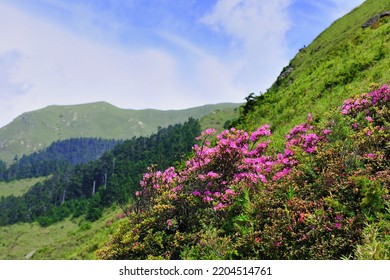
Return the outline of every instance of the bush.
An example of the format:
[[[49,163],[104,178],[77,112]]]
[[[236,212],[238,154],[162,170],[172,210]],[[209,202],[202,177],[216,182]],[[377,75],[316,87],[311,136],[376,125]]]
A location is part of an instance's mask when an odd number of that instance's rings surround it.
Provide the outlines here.
[[[390,195],[389,136],[389,110],[390,88],[386,85],[379,89],[356,98],[347,100],[329,123],[321,126],[315,124],[310,113],[306,122],[296,126],[287,134],[284,151],[277,153],[267,151],[271,134],[269,125],[264,125],[251,133],[233,128],[218,134],[212,144],[209,139],[216,132],[210,129],[202,133],[193,149],[193,156],[178,170],[172,167],[162,171],[156,170],[156,166],[151,166],[141,181],[142,190],[136,193],[136,201],[129,219],[123,222],[104,249],[97,251],[98,258],[107,259],[337,259],[353,256],[360,258],[367,256],[364,244],[375,244],[388,240],[389,230],[382,228],[381,233],[370,234],[370,225],[390,219],[385,207],[389,202]],[[384,243],[376,257],[384,258],[387,243]],[[367,241],[367,235],[374,236]]]

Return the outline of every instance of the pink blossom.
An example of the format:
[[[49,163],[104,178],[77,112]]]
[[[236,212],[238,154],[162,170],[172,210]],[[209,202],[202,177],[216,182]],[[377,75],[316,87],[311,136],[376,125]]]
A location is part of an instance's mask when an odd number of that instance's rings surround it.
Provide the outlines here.
[[[251,134],[250,139],[253,142],[257,141],[260,137],[265,136],[270,136],[271,134],[270,130],[270,126],[267,124],[265,124],[256,130],[256,131]]]
[[[225,190],[225,194],[230,194],[234,195],[236,193],[232,190],[230,189],[226,189],[228,190]]]
[[[170,219],[168,220],[167,221],[167,226],[170,227],[174,224],[173,223],[171,219]]]
[[[195,192],[194,190],[192,194],[195,196],[200,196],[201,194],[199,191],[195,190]]]
[[[364,155],[366,156],[366,157],[374,159],[375,157],[376,159],[376,155],[372,154],[373,153],[369,153]]]
[[[212,208],[216,211],[217,211],[226,207],[226,205],[222,203],[218,203],[217,205]]]
[[[372,117],[368,116],[367,115],[366,120],[370,121],[368,122],[373,122],[373,121]]]
[[[213,194],[208,190],[206,190],[203,194],[207,196],[209,196]]]
[[[305,150],[307,153],[314,153],[316,149],[316,146],[312,146],[314,147],[310,147]]]
[[[313,121],[312,115],[310,112],[307,117],[307,120],[309,123]]]

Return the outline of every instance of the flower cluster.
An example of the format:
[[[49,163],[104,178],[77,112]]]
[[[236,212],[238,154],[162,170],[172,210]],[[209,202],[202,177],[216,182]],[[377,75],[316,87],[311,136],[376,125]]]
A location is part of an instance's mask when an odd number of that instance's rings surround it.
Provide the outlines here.
[[[362,241],[362,233],[364,225],[375,220],[388,223],[386,205],[390,204],[389,127],[390,112],[388,108],[390,87],[384,87],[355,99],[346,100],[341,110],[328,124],[314,126],[313,117],[309,114],[306,122],[293,127],[286,137],[285,149],[277,153],[271,153],[269,148],[271,136],[270,125],[264,125],[251,133],[237,129],[226,130],[214,137],[215,130],[209,128],[197,138],[198,144],[193,147],[193,156],[178,169],[170,168],[164,171],[156,171],[155,166],[150,167],[141,182],[142,189],[136,193],[136,202],[143,210],[129,215],[128,223],[123,223],[106,248],[100,252],[100,257],[140,259],[152,258],[181,259],[191,258],[206,259],[338,259],[346,255],[353,255],[356,245]],[[377,238],[388,239],[388,234]]]
[[[356,116],[358,113],[370,108],[370,107],[375,106],[380,107],[385,104],[390,100],[390,85],[384,85],[379,89],[373,91],[369,93],[360,95],[360,97],[355,99],[351,98],[347,100],[345,100],[343,105],[341,108],[341,113],[344,115]],[[371,110],[367,110],[366,113],[368,122],[372,122]]]
[[[297,146],[303,148],[306,153],[314,153],[316,150],[317,146],[316,146],[319,141],[326,139],[326,136],[331,133],[331,129],[326,129],[322,131],[322,135],[317,135],[314,131],[315,127],[311,124],[312,120],[311,114],[309,114],[306,123],[299,124],[292,129],[290,131],[286,136],[287,141],[286,146],[287,150],[293,146]]]
[[[211,207],[215,210],[221,210],[230,205],[240,187],[251,188],[266,184],[273,181],[277,181],[287,176],[298,162],[294,157],[293,146],[299,147],[308,153],[313,153],[316,149],[316,145],[319,141],[324,140],[326,135],[331,131],[325,129],[320,137],[314,132],[315,128],[311,123],[312,118],[310,114],[307,123],[301,124],[292,129],[287,137],[288,140],[284,152],[272,156],[265,154],[270,143],[269,136],[271,136],[270,126],[266,123],[251,134],[234,128],[224,131],[216,136],[216,142],[213,146],[208,139],[216,131],[210,128],[205,131],[196,139],[202,144],[196,144],[193,148],[194,156],[186,162],[185,168],[178,173],[172,167],[163,172],[150,169],[144,176],[141,182],[143,190],[137,193],[138,197],[143,193],[149,193],[163,186],[169,189],[174,193],[170,196],[175,196],[179,193],[191,195],[197,199],[203,205]]]

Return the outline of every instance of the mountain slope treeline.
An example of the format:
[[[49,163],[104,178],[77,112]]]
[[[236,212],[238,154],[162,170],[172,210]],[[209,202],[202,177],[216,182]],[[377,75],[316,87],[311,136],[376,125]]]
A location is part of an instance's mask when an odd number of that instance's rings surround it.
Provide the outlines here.
[[[122,205],[130,200],[133,193],[139,186],[139,182],[148,165],[155,164],[163,168],[181,161],[184,156],[190,152],[195,138],[200,132],[200,126],[197,120],[190,118],[186,123],[169,126],[165,128],[160,128],[158,132],[148,137],[135,137],[117,145],[111,151],[104,153],[99,160],[77,165],[69,168],[60,174],[55,174],[49,179],[32,187],[28,192],[19,197],[0,197],[0,226],[20,222],[27,222],[38,221],[43,227],[69,216],[77,217],[84,214],[88,220],[95,220],[99,218],[104,208],[116,203]]]
[[[19,159],[15,156],[14,163],[7,167],[6,163],[0,160],[0,181],[7,181],[18,180],[26,178],[33,178],[47,176],[68,169],[72,165],[82,164],[93,160],[97,160],[102,154],[114,148],[119,143],[124,142],[121,140],[94,138],[76,138],[53,142],[50,146],[43,150],[29,155],[24,155]]]

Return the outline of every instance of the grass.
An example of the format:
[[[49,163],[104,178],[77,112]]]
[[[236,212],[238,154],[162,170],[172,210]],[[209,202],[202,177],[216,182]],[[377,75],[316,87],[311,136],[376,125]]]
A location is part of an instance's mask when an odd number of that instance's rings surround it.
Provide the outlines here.
[[[28,258],[32,259],[49,260],[66,260],[75,259],[84,260],[95,259],[95,251],[102,246],[109,238],[112,228],[106,226],[107,221],[113,219],[115,215],[122,212],[116,208],[112,208],[105,211],[103,217],[94,223],[86,222],[81,218],[73,219],[69,219],[44,228],[35,223],[26,223],[18,224],[2,227],[0,227],[0,260],[20,260]]]
[[[218,131],[216,132],[221,132],[230,121],[235,119],[238,118],[239,114],[239,109],[238,107],[236,108],[229,108],[221,110],[218,109],[211,113],[205,116],[200,119],[201,128],[202,132],[208,128],[214,128]]]
[[[38,178],[32,178],[7,182],[0,182],[0,197],[3,196],[5,197],[13,195],[14,196],[21,196],[25,193],[33,186],[37,183],[40,182],[44,181],[47,177],[42,177]]]
[[[278,79],[266,93],[255,98],[256,105],[241,121],[239,127],[252,131],[266,123],[270,124],[274,134],[273,141],[277,149],[284,142],[283,137],[292,127],[305,120],[308,113],[312,113],[320,122],[326,120],[323,117],[330,108],[336,108],[346,99],[352,96],[368,92],[372,89],[373,84],[379,85],[390,82],[390,72],[388,68],[390,61],[390,17],[383,18],[373,27],[364,29],[360,26],[371,17],[377,14],[390,9],[390,2],[386,0],[368,0],[359,7],[335,22],[323,32],[306,48],[301,50],[290,62],[288,66],[293,68],[292,72],[285,77]]]

